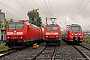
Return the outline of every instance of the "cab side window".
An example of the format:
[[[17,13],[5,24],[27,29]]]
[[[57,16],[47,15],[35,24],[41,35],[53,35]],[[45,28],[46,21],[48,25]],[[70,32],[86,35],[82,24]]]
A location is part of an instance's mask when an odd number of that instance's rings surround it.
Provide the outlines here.
[[[27,29],[29,30],[29,25],[27,25]]]

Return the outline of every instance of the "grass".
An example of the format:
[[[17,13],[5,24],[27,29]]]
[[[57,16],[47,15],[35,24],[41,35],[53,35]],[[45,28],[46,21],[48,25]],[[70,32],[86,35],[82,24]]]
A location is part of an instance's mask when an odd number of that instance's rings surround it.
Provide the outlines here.
[[[90,44],[90,39],[84,39],[84,43],[85,42]]]
[[[6,50],[5,51],[9,49],[7,45],[6,47],[4,42],[3,44],[0,44],[0,51]]]

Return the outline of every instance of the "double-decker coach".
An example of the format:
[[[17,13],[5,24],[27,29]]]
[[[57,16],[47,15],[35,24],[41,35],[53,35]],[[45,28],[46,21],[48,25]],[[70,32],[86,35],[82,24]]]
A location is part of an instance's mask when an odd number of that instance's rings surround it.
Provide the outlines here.
[[[73,25],[67,25],[66,30],[63,31],[62,38],[63,39],[69,42],[70,43],[78,43],[78,44],[82,42],[83,40],[83,36],[82,27],[80,25],[76,24],[71,24]]]

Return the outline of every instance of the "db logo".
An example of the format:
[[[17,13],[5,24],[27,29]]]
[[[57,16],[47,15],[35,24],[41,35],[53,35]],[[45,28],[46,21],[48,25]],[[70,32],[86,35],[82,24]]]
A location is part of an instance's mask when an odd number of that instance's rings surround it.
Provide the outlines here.
[[[14,31],[14,36],[16,34]]]

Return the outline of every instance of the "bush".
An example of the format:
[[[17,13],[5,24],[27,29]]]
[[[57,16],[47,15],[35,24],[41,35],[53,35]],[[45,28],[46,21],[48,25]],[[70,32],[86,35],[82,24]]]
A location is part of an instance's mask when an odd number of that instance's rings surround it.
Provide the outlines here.
[[[83,41],[90,44],[90,39],[86,39]]]
[[[9,49],[8,46],[5,46],[5,42],[4,44],[0,44],[0,51]]]

